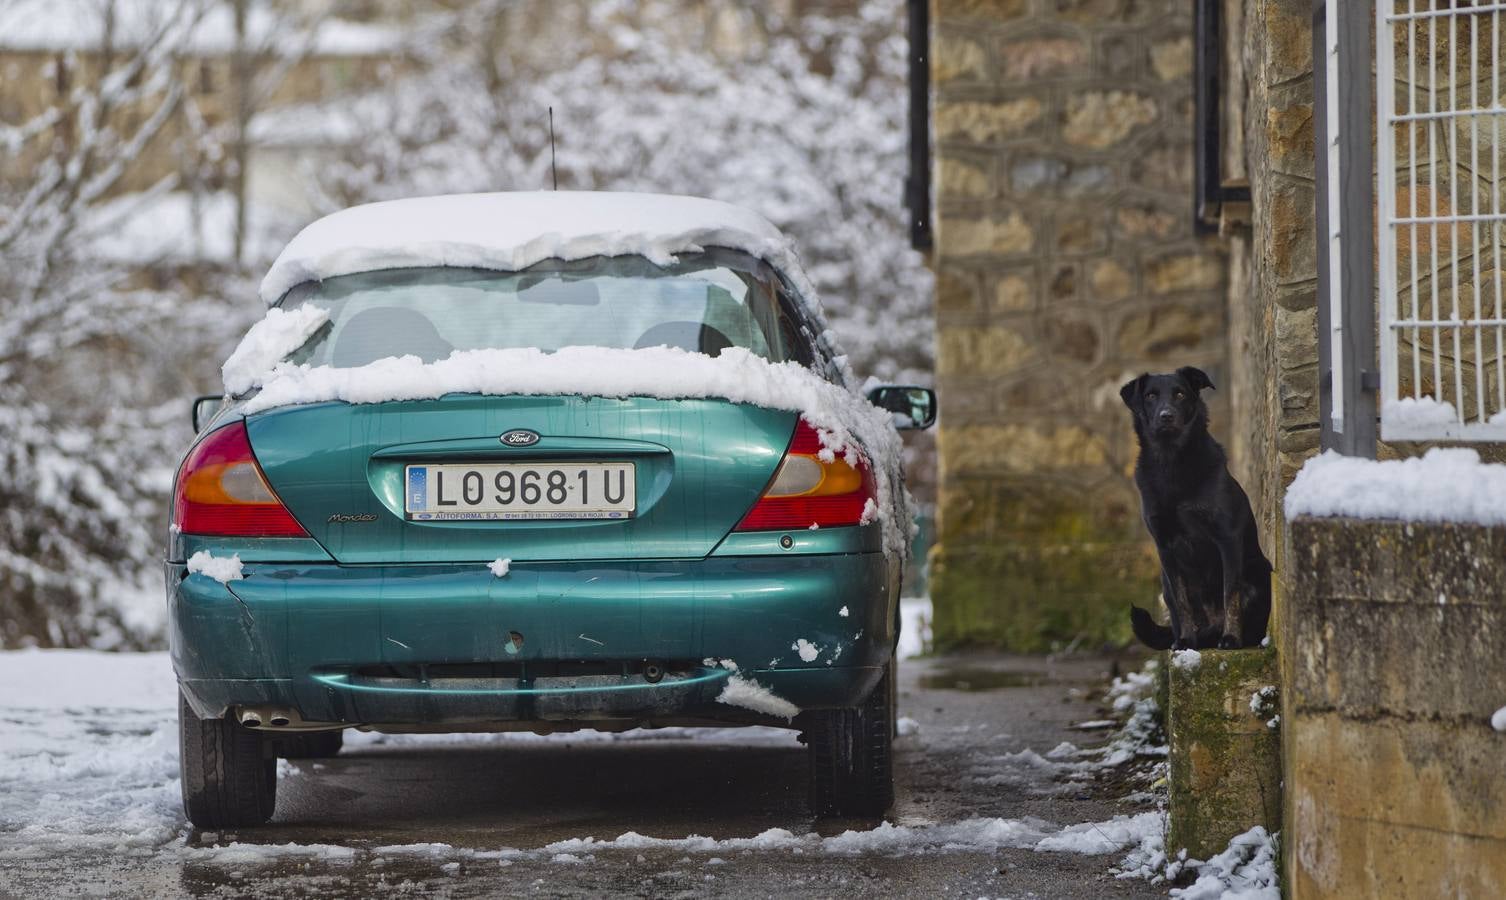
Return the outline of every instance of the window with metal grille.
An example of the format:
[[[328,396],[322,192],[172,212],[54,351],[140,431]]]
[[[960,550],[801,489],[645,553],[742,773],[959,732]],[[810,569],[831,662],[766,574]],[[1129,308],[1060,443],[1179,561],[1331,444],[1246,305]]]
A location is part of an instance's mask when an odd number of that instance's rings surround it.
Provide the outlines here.
[[[1506,272],[1506,178],[1506,60],[1503,34],[1506,3],[1459,0],[1378,0],[1376,5],[1377,153],[1378,276],[1382,438],[1389,440],[1506,440]]]

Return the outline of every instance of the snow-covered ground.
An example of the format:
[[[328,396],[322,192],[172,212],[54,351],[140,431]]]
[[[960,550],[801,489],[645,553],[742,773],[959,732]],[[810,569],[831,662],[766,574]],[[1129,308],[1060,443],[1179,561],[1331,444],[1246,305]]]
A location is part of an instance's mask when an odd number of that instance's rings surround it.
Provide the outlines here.
[[[26,650],[0,652],[0,860],[43,856],[63,848],[145,852],[183,848],[187,826],[180,809],[175,677],[166,653],[114,653],[80,650]],[[590,732],[546,737],[530,734],[385,735],[347,731],[347,746],[473,743],[495,741],[669,740],[686,739],[796,746],[794,731],[774,728],[730,729],[662,729],[615,735]],[[930,603],[923,597],[902,603],[905,626],[900,652],[907,657],[921,654],[929,638]]]
[[[948,822],[906,818],[869,828],[826,835],[775,827],[738,837],[650,837],[631,830],[615,835],[584,834],[531,847],[476,848],[437,843],[374,847],[325,842],[255,844],[245,839],[214,845],[193,838],[179,807],[175,681],[167,655],[27,650],[0,654],[0,862],[36,866],[58,856],[103,853],[113,857],[234,866],[276,860],[316,860],[323,864],[414,856],[443,862],[489,860],[569,864],[594,862],[600,854],[661,851],[708,860],[743,853],[849,856],[902,856],[1023,850],[1049,854],[1110,855],[1103,865],[1124,878],[1147,878],[1158,884],[1186,871],[1198,877],[1186,897],[1247,896],[1274,897],[1272,841],[1263,833],[1242,836],[1227,853],[1204,865],[1170,856],[1164,850],[1164,814],[1159,808],[1094,822],[1054,822],[1038,817],[970,817]],[[973,782],[1023,788],[1026,795],[1048,796],[1060,785],[1085,784],[1097,772],[1140,759],[1154,764],[1164,749],[1155,745],[1150,675],[1133,673],[1117,682],[1106,701],[1128,720],[1102,748],[1081,749],[1069,743],[991,758],[1003,779],[969,776]],[[347,747],[466,743],[694,740],[716,744],[796,747],[793,732],[774,728],[748,729],[665,729],[613,735],[376,735],[348,732]],[[922,600],[906,602],[907,624],[928,616],[929,604]],[[912,628],[907,653],[920,646]]]

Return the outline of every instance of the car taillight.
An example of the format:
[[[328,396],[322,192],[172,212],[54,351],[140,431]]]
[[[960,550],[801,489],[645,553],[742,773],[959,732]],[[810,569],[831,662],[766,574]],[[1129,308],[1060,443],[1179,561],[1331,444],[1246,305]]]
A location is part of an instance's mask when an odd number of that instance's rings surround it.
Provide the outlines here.
[[[772,481],[759,500],[736,527],[736,531],[807,529],[814,525],[822,527],[858,525],[862,523],[865,508],[875,497],[873,477],[868,463],[860,457],[856,467],[847,463],[840,454],[830,462],[820,459],[822,447],[816,431],[802,419],[798,422],[790,444]]]
[[[183,534],[258,537],[308,537],[307,532],[292,516],[268,484],[252,452],[244,424],[237,421],[210,434],[192,450],[179,471],[174,496],[173,520]]]

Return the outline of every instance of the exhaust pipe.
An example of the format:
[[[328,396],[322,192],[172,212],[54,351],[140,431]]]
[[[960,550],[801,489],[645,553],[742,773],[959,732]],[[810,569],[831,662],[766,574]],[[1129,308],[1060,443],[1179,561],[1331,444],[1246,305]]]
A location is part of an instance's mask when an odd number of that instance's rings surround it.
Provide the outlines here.
[[[643,669],[643,676],[646,682],[653,684],[659,683],[664,677],[665,673],[665,669],[662,663],[655,661],[645,662]]]
[[[296,711],[288,708],[265,706],[243,707],[238,710],[237,719],[242,726],[250,728],[260,728],[266,726],[281,729],[295,724],[302,725],[303,721]]]

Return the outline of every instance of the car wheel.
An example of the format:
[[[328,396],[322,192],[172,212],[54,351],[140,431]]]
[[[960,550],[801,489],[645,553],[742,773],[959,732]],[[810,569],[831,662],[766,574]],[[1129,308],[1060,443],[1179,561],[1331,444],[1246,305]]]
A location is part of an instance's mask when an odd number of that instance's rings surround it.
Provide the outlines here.
[[[260,825],[266,822],[274,812],[276,793],[276,764],[266,738],[228,718],[199,719],[180,693],[179,713],[181,782],[184,812],[196,827],[211,829]]]
[[[276,741],[276,755],[281,758],[292,759],[317,759],[330,758],[338,755],[343,745],[343,731],[314,732],[281,738]]]
[[[895,686],[892,661],[868,699],[858,708],[815,711],[806,714],[805,737],[810,765],[810,797],[812,809],[819,816],[880,817],[891,807],[893,802],[892,744],[895,725]]]

